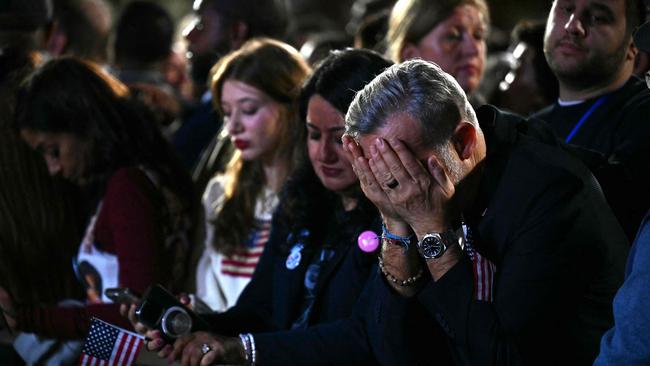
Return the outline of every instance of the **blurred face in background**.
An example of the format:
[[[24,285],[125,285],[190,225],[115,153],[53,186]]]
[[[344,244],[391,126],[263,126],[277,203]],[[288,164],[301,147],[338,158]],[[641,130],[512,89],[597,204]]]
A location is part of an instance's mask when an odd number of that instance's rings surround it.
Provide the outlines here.
[[[193,81],[198,85],[205,85],[212,65],[222,56],[231,51],[230,38],[230,29],[228,24],[218,12],[206,4],[197,10],[195,19],[183,30],[183,34],[188,43],[187,50],[187,55],[191,65],[190,70]]]
[[[317,93],[309,99],[306,122],[308,131],[307,142],[309,157],[315,172],[322,183],[327,189],[335,192],[342,193],[348,190],[357,183],[357,178],[352,169],[351,165],[346,158],[341,139],[344,132],[344,117],[342,113]]]
[[[224,117],[224,122],[233,144],[240,151],[242,159],[246,161],[262,159],[270,161],[275,158],[281,135],[281,126],[287,114],[284,106],[275,101],[265,93],[255,87],[239,81],[229,79],[224,82],[221,94],[221,107]]]
[[[483,15],[476,6],[469,5],[462,5],[455,8],[452,14],[437,25],[417,43],[405,43],[401,53],[401,60],[407,60],[417,58],[435,62],[446,72],[450,74],[455,78],[466,93],[470,93],[476,90],[482,78],[484,70],[486,57],[486,47],[487,25]]]

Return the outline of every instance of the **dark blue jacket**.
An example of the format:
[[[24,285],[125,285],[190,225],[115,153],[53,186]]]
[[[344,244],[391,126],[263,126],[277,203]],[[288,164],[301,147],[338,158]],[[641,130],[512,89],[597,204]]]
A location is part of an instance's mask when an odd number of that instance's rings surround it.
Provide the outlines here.
[[[259,262],[252,279],[241,295],[236,305],[224,313],[206,317],[215,333],[233,335],[242,332],[253,332],[256,345],[258,365],[276,365],[359,364],[372,363],[371,354],[365,340],[364,326],[359,319],[351,317],[369,277],[376,269],[376,254],[362,252],[357,245],[357,237],[362,231],[371,230],[379,235],[381,231],[377,214],[368,215],[367,211],[355,210],[350,213],[337,213],[343,216],[343,222],[323,222],[318,224],[328,226],[326,239],[309,242],[301,253],[302,259],[295,269],[288,269],[287,261],[292,243],[289,230],[275,214],[270,238]],[[304,297],[305,272],[324,245],[331,247],[334,253],[331,259],[323,266],[315,288],[315,299],[307,329],[290,331],[291,327],[301,314]],[[348,341],[362,336],[360,345]]]

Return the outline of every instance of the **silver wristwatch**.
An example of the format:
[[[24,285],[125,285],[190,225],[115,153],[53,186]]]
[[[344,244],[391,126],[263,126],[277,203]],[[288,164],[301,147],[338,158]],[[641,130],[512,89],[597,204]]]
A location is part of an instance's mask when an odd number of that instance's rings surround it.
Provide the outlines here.
[[[449,230],[441,233],[428,233],[422,237],[422,239],[417,244],[419,252],[424,258],[426,260],[428,260],[441,257],[450,246],[458,243],[458,238],[456,233],[452,230]]]

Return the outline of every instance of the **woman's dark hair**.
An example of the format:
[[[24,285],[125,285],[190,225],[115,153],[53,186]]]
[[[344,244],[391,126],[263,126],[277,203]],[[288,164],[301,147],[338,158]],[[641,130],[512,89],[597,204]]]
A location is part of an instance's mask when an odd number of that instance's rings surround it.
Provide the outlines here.
[[[317,65],[314,71],[303,86],[300,95],[300,115],[303,121],[306,119],[308,103],[311,97],[317,94],[321,96],[345,116],[349,106],[357,93],[376,76],[393,64],[375,51],[360,49],[346,49],[333,51]]]
[[[49,61],[25,81],[18,92],[15,124],[18,129],[29,129],[42,132],[71,134],[80,139],[86,147],[82,157],[84,185],[85,190],[92,193],[92,198],[96,201],[102,196],[107,180],[121,167],[142,167],[155,173],[162,186],[166,187],[190,204],[194,201],[192,183],[188,173],[182,168],[171,147],[161,134],[145,108],[131,99],[126,86],[105,72],[98,65],[68,57]]]
[[[300,96],[300,115],[305,122],[310,98],[316,95],[320,95],[344,115],[357,92],[392,64],[379,54],[373,51],[358,49],[348,49],[337,51],[332,51],[315,69],[313,73],[303,86]],[[282,195],[281,217],[292,231],[308,228],[314,236],[325,235],[327,229],[326,224],[328,216],[340,205],[340,200],[335,193],[327,190],[317,177],[309,160],[305,158],[296,172],[289,180]],[[359,198],[359,209],[373,212],[374,208],[365,198],[359,188],[356,192]]]
[[[80,298],[82,294],[74,275],[71,264],[81,238],[70,201],[61,192],[49,174],[42,157],[32,150],[11,130],[0,127],[0,218],[0,286],[6,289],[16,304],[54,304],[66,298]]]

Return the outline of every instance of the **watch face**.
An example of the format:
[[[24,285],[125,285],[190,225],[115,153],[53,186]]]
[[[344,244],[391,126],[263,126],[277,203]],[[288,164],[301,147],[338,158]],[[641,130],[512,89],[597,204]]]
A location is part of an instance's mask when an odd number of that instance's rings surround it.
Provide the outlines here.
[[[437,258],[441,256],[446,248],[439,234],[428,234],[420,241],[420,251],[422,255],[425,259]]]

